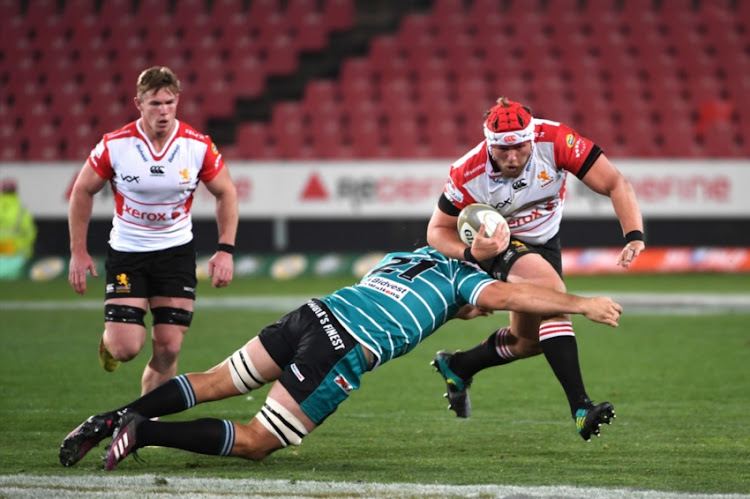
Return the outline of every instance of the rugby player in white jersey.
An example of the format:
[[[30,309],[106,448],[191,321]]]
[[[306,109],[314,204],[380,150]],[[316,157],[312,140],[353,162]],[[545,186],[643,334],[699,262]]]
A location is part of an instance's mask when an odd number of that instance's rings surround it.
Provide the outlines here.
[[[131,360],[140,352],[146,341],[145,313],[150,310],[152,318],[152,356],[142,375],[142,393],[148,392],[176,375],[178,357],[184,336],[191,323],[196,293],[196,254],[193,238],[191,211],[195,190],[201,181],[215,198],[218,233],[217,251],[210,260],[209,271],[214,287],[228,286],[233,276],[233,253],[238,221],[238,210],[236,189],[221,155],[209,137],[176,119],[181,84],[174,73],[167,67],[152,67],[139,74],[134,102],[141,118],[116,131],[106,134],[92,151],[77,177],[72,190],[69,209],[70,258],[69,283],[81,295],[87,291],[87,272],[99,276],[95,264],[87,249],[87,236],[94,196],[108,183],[114,194],[114,214],[106,262],[105,305],[105,327],[99,345],[100,362],[105,370],[112,371],[122,362]]]
[[[564,292],[559,231],[564,201],[566,176],[570,172],[595,192],[610,198],[624,235],[625,245],[615,264],[628,267],[644,248],[643,225],[640,209],[631,185],[606,157],[600,147],[562,123],[534,118],[527,107],[503,97],[485,115],[483,124],[485,139],[452,165],[446,185],[428,225],[427,242],[447,256],[477,263],[495,278],[512,283],[531,283]],[[438,352],[433,364],[447,382],[450,407],[460,417],[469,417],[471,409],[467,391],[473,375],[483,369],[543,353],[565,392],[579,432],[585,437],[582,425],[587,416],[607,418],[615,413],[612,405],[606,401],[596,406],[587,395],[581,375],[576,340],[570,317],[565,314],[542,315],[511,311],[509,326],[500,328],[481,344],[465,352]],[[500,235],[490,238],[476,238],[469,248],[459,238],[456,228],[457,217],[461,209],[472,203],[481,203],[493,206],[507,219],[511,233],[510,244],[504,244]]]
[[[340,289],[319,299],[312,299],[268,326],[225,360],[208,371],[177,376],[149,393],[118,409],[91,416],[66,436],[60,447],[59,458],[62,466],[73,466],[104,439],[113,436],[105,457],[105,470],[114,470],[123,459],[143,447],[154,446],[176,448],[203,454],[261,460],[274,451],[290,445],[300,445],[304,437],[325,421],[359,387],[366,373],[397,357],[407,354],[452,318],[468,319],[489,314],[491,310],[512,309],[545,314],[564,312],[584,314],[588,319],[617,327],[622,307],[607,297],[583,298],[528,284],[509,284],[493,279],[474,265],[448,258],[431,248],[425,247],[412,251],[387,254],[358,284]],[[153,421],[149,419],[185,411],[200,403],[224,399],[256,390],[273,381],[260,412],[247,424],[212,418],[175,422]],[[586,435],[599,434],[601,424],[611,421],[596,418],[585,422]],[[506,244],[510,234],[505,230],[504,236]]]

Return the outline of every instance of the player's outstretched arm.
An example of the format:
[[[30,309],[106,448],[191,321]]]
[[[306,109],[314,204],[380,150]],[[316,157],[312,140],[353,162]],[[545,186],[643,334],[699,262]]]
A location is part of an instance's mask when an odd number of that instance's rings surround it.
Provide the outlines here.
[[[478,298],[477,303],[479,307],[496,310],[508,310],[546,315],[569,314],[580,314],[593,321],[603,323],[617,328],[617,322],[623,308],[609,297],[598,297],[588,298],[556,291],[531,284],[513,284],[497,281],[485,287]]]

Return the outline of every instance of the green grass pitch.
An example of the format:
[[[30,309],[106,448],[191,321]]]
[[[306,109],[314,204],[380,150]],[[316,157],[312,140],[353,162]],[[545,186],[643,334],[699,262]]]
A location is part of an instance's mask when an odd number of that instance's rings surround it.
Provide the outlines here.
[[[148,448],[139,452],[146,465],[127,458],[115,473],[126,476],[148,473],[168,477],[260,478],[298,480],[441,484],[563,485],[709,493],[750,494],[750,380],[750,313],[630,314],[625,310],[619,329],[593,324],[578,316],[574,320],[582,369],[588,392],[597,401],[608,400],[614,404],[618,419],[602,429],[602,437],[586,444],[577,434],[560,387],[542,356],[481,372],[470,389],[474,411],[470,420],[459,420],[447,408],[441,379],[428,364],[437,349],[467,349],[488,336],[493,329],[508,322],[504,312],[473,321],[452,321],[411,354],[387,364],[364,377],[363,386],[297,448],[280,450],[262,463],[200,455],[170,449]],[[65,435],[90,414],[117,407],[138,396],[140,375],[150,353],[147,346],[137,359],[108,374],[98,366],[96,351],[102,327],[102,307],[73,308],[63,305],[101,301],[100,278],[85,298],[77,297],[64,281],[0,283],[0,474],[101,476],[100,447],[71,469],[61,468],[56,454]],[[347,283],[352,279],[309,279],[293,281],[238,280],[228,289],[214,290],[206,283],[200,283],[197,312],[181,352],[180,372],[202,371],[220,362],[284,312],[200,306],[201,299],[258,295],[316,296]],[[583,277],[567,279],[570,292],[589,293],[598,290],[633,292],[750,293],[750,275],[630,276],[612,277]],[[267,392],[265,388],[247,395],[197,407],[164,420],[216,417],[246,422],[258,412]],[[61,305],[42,309],[10,308],[9,302],[41,303],[53,301]]]

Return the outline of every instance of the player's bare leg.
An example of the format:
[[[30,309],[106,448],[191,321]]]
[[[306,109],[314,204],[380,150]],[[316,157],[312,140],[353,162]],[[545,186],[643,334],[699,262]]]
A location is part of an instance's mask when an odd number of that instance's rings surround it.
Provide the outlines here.
[[[145,344],[146,334],[146,328],[143,320],[147,307],[146,299],[121,298],[105,300],[105,328],[100,341],[98,353],[100,363],[104,369],[110,372],[114,371],[121,362],[126,362],[133,359],[140,351]]]
[[[184,337],[190,325],[194,303],[192,299],[184,298],[152,297],[149,301],[153,317],[152,340],[152,356],[144,370],[141,382],[143,395],[171,379],[176,375],[178,366],[178,358]]]

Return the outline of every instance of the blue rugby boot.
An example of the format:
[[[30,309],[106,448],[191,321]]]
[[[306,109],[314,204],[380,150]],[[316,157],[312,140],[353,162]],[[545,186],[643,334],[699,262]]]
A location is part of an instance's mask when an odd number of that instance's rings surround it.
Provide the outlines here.
[[[449,367],[450,361],[453,355],[447,351],[438,351],[434,359],[431,363],[444,379],[447,386],[447,392],[443,395],[449,400],[449,410],[453,410],[458,417],[467,418],[471,415],[471,405],[467,390],[470,386],[473,378],[463,379],[454,373]]]

